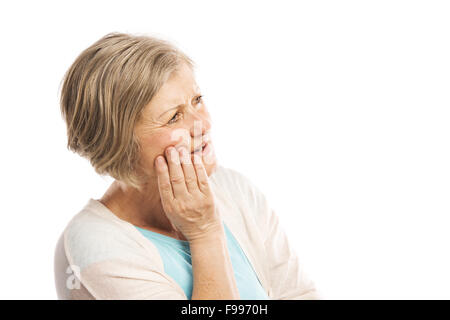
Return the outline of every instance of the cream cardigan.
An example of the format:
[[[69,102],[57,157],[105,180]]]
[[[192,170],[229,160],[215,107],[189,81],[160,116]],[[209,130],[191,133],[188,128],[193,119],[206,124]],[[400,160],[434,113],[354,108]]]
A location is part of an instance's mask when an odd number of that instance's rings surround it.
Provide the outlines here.
[[[131,224],[119,218],[100,202],[91,198],[80,212],[71,219],[61,236],[55,250],[55,279],[58,298],[63,299],[187,299],[183,290],[173,279],[164,272],[163,263],[155,245],[147,239]],[[219,165],[209,178],[211,188],[214,194],[216,207],[222,219],[231,231],[252,265],[258,278],[270,299],[321,299],[314,284],[307,276],[296,254],[291,247],[274,211],[270,207],[264,195],[247,178],[237,171]]]

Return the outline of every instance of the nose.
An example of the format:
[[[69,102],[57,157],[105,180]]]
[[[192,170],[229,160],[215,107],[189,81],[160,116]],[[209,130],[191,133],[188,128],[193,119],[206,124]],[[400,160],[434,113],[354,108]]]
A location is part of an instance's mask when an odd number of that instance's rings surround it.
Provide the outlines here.
[[[192,124],[190,127],[190,133],[191,137],[195,138],[203,136],[211,130],[211,121],[208,113],[204,114],[203,113],[201,114],[193,114],[192,119]]]
[[[210,140],[211,121],[210,116],[206,109],[201,111],[193,110],[193,112],[189,112],[189,116],[187,116],[185,124],[187,125],[182,128],[178,128],[172,132],[172,140],[177,142],[173,145],[177,148],[184,145],[187,149],[192,151],[201,145],[202,143]]]

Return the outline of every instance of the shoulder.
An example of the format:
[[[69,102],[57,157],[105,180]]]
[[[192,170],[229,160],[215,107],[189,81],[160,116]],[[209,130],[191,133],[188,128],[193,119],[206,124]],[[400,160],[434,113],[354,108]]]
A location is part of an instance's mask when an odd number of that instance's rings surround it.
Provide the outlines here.
[[[260,215],[266,211],[268,206],[267,199],[263,192],[244,174],[236,170],[219,165],[211,176],[211,180],[215,188],[227,194],[231,200],[239,206],[244,208],[243,213],[253,212],[254,216],[259,218]]]
[[[251,180],[246,176],[237,170],[222,166],[223,165],[218,165],[216,169],[210,178],[212,182],[219,184],[224,187],[226,187],[232,191],[243,194],[246,191],[250,191],[256,187]]]
[[[215,184],[219,184],[224,187],[235,197],[244,197],[245,201],[253,202],[256,204],[261,201],[265,200],[265,197],[261,189],[257,187],[253,181],[244,174],[234,169],[233,169],[219,165],[216,170],[211,177],[211,179]]]
[[[90,199],[81,211],[73,217],[64,230],[64,243],[65,251],[70,263],[77,266],[81,269],[97,262],[119,258],[132,259],[133,257],[142,253],[142,249],[136,241],[129,235],[124,222],[117,218],[111,217],[104,207],[102,209],[102,204],[96,200]]]

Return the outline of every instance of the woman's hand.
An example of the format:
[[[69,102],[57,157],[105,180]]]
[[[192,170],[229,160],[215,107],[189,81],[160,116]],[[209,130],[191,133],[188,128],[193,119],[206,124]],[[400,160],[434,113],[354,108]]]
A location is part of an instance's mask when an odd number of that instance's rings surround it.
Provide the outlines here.
[[[178,151],[173,147],[168,147],[166,151],[167,164],[163,156],[156,157],[155,165],[158,179],[159,191],[163,208],[167,217],[174,227],[180,231],[189,242],[205,239],[212,236],[222,228],[220,218],[215,209],[214,197],[210,188],[206,171],[200,156],[194,153],[192,162],[191,155],[186,148],[182,147]]]

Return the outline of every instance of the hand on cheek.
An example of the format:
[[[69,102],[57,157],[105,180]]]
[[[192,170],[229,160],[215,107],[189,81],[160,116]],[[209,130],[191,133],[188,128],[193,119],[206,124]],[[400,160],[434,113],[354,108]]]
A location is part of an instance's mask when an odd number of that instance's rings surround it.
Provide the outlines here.
[[[166,158],[159,156],[156,159],[155,164],[158,180],[158,186],[161,198],[161,202],[166,215],[169,220],[175,228],[181,232],[188,241],[193,241],[213,236],[222,227],[220,219],[215,209],[214,198],[210,188],[207,173],[200,156],[196,154],[191,155],[187,149],[183,147],[178,151],[173,147],[168,147],[165,152]]]

